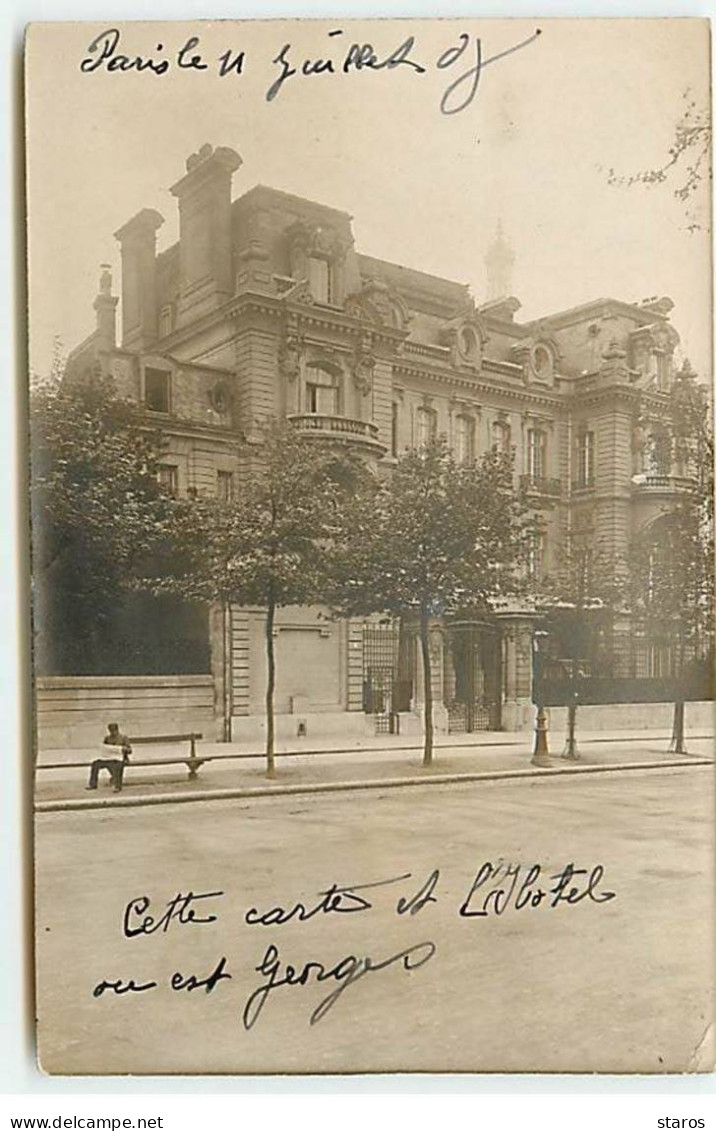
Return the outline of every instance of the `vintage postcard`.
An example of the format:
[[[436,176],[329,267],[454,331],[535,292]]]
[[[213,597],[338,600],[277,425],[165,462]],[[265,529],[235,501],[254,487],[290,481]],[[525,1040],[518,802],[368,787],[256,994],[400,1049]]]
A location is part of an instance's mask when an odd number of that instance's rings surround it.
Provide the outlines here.
[[[49,1074],[488,1073],[687,1073],[714,1069],[713,509],[710,28],[707,20],[332,20],[192,23],[40,23],[28,27],[25,64],[32,500],[37,1043],[40,1066]]]

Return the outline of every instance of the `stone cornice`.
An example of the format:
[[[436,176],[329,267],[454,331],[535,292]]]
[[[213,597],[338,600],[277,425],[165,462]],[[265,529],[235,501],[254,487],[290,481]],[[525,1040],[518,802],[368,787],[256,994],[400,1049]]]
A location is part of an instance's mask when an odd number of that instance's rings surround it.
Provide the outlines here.
[[[399,358],[393,364],[393,373],[402,377],[412,377],[466,390],[483,395],[496,394],[522,404],[540,405],[561,414],[568,408],[566,401],[558,395],[535,391],[531,388],[523,385],[518,386],[504,383],[496,379],[492,380],[462,374],[453,370],[430,368],[411,364]]]

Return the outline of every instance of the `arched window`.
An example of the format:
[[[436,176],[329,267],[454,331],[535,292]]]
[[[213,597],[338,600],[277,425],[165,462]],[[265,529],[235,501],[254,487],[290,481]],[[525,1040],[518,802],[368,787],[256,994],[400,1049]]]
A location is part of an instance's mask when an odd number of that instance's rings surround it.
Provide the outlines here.
[[[509,453],[511,446],[511,431],[509,423],[506,421],[498,419],[492,423],[491,430],[491,439],[492,447],[505,454]]]
[[[546,475],[546,435],[541,429],[533,428],[527,431],[527,464],[526,473],[533,479],[543,479]]]
[[[435,439],[437,434],[437,414],[433,409],[426,407],[418,407],[416,415],[417,446],[423,447]]]
[[[475,421],[469,416],[462,414],[456,417],[456,460],[462,464],[469,464],[475,461]]]

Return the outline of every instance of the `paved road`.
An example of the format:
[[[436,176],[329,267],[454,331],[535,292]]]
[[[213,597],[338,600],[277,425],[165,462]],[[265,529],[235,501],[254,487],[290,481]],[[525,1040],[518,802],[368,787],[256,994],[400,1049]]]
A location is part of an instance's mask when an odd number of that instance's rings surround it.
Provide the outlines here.
[[[682,1072],[703,1059],[714,973],[713,770],[692,766],[684,769],[420,788],[402,792],[289,797],[103,812],[42,814],[37,819],[39,1002],[42,1062],[45,1070],[69,1072],[192,1072],[388,1070]],[[532,863],[543,869],[531,892],[568,864],[605,867],[594,897],[613,890],[615,899],[550,906],[553,896],[515,910],[514,899],[501,915],[467,918],[458,914],[481,864],[501,858],[521,865],[520,884]],[[418,945],[406,959],[367,973],[344,990],[327,1013],[311,1027],[308,1017],[342,982],[331,976],[317,985],[318,967],[310,967],[307,986],[280,986],[256,996],[272,975],[255,970],[272,943],[282,964],[322,963],[329,973],[344,955],[371,956],[376,965]],[[247,925],[246,909],[316,904],[323,888],[391,879],[409,873],[412,878],[361,893],[373,906],[353,914],[330,912],[276,926]],[[178,891],[225,893],[195,904],[197,916],[218,915],[214,923],[170,923],[167,930],[124,939],[120,925],[127,901],[147,894],[157,915]],[[212,992],[170,988],[172,973],[206,978],[224,955],[230,979],[220,979]],[[412,896],[436,868],[440,873],[432,897],[416,914],[397,914],[398,899]],[[159,983],[148,991],[92,996],[93,986],[117,978]],[[252,994],[255,1023],[247,1032],[241,1016]],[[474,895],[465,910],[480,910],[489,884]]]

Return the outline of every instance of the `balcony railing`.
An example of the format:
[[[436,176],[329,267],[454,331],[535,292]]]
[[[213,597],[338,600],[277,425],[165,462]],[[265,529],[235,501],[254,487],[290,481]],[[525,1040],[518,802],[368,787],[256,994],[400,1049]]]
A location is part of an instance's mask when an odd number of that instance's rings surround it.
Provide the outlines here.
[[[521,475],[520,480],[521,488],[529,494],[545,496],[551,498],[559,498],[562,493],[562,484],[560,479],[530,475]]]
[[[309,413],[290,415],[288,419],[301,432],[321,435],[344,442],[353,442],[369,446],[375,450],[386,451],[385,446],[380,442],[378,427],[371,422],[345,417],[326,414]]]
[[[696,480],[691,477],[652,473],[641,473],[632,477],[632,489],[641,492],[653,492],[686,493],[694,491],[697,486]]]

